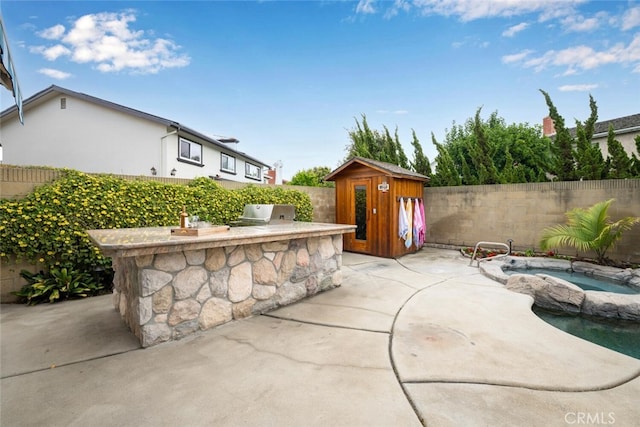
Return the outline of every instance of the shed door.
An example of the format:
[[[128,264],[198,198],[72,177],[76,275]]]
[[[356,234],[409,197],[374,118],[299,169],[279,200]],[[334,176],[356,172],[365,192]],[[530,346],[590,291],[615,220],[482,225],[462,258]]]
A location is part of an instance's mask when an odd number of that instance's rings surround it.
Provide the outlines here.
[[[371,249],[372,236],[371,217],[371,202],[372,198],[371,183],[371,179],[361,179],[350,181],[350,203],[351,223],[356,225],[355,233],[349,234],[350,238],[350,247],[352,251],[369,253]]]

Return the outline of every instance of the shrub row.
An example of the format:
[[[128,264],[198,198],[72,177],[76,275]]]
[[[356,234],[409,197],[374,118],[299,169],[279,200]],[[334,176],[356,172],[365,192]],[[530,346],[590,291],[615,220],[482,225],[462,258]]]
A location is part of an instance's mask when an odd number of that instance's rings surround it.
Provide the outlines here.
[[[54,268],[66,268],[93,273],[97,270],[111,270],[111,260],[102,256],[90,240],[85,230],[94,229],[125,228],[163,226],[178,226],[179,216],[184,205],[189,215],[198,215],[201,220],[220,225],[227,224],[241,216],[245,203],[274,203],[293,204],[296,208],[296,221],[312,221],[312,205],[308,194],[295,190],[254,186],[248,186],[239,190],[227,190],[209,178],[198,178],[185,185],[159,183],[152,181],[131,181],[109,175],[92,175],[64,169],[59,179],[39,187],[22,200],[0,200],[0,256],[6,260],[11,256],[31,262],[48,271]]]

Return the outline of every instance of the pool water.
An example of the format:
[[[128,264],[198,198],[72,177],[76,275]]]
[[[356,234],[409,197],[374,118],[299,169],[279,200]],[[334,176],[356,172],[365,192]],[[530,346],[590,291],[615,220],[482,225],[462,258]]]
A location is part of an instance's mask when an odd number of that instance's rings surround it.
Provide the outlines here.
[[[553,326],[570,334],[640,360],[640,323],[622,320],[606,319],[588,317],[581,315],[574,315],[566,313],[551,311],[533,305],[532,309],[535,314],[543,320]]]
[[[630,287],[611,279],[601,278],[597,278],[580,273],[572,272],[564,270],[534,268],[529,269],[504,269],[506,275],[519,274],[545,274],[565,280],[574,284],[585,290],[603,291],[624,294],[636,294],[640,293],[640,289]]]

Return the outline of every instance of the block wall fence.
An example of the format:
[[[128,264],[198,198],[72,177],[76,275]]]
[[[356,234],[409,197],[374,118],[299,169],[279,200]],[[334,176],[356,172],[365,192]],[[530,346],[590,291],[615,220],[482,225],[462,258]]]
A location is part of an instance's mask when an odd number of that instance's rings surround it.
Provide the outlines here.
[[[457,248],[475,245],[479,241],[507,242],[511,238],[514,250],[524,251],[528,249],[539,250],[538,244],[543,228],[566,221],[565,212],[576,207],[585,208],[603,200],[616,199],[609,212],[612,220],[627,216],[640,216],[640,179],[618,180],[560,182],[424,188],[425,212],[427,221],[426,244],[439,247]],[[60,172],[48,169],[24,168],[0,165],[0,199],[18,199],[25,196],[37,186],[51,181],[59,176]],[[290,188],[309,193],[314,210],[313,222],[335,223],[335,192],[333,188],[294,186]],[[16,299],[8,293],[19,288],[25,283],[19,275],[21,269],[35,271],[36,267],[31,265],[2,262],[0,266],[0,302],[8,302]],[[608,253],[609,257],[619,260],[640,263],[640,224],[627,232],[615,248]],[[187,184],[189,179],[128,176],[122,175],[126,179],[140,179],[179,184]],[[220,185],[228,189],[242,188],[248,184],[225,181],[218,181]],[[560,252],[567,255],[575,255],[568,248]]]
[[[427,221],[426,242],[458,247],[473,246],[479,241],[506,242],[511,238],[514,250],[524,251],[528,249],[539,250],[539,242],[544,228],[566,222],[566,212],[575,208],[587,208],[596,203],[610,199],[615,199],[609,210],[610,219],[614,221],[627,216],[640,216],[640,179],[618,180],[556,182],[517,184],[425,188],[425,214]],[[640,263],[640,223],[625,233],[614,249],[606,253],[608,257],[618,260]],[[577,255],[570,248],[558,251],[566,255]]]

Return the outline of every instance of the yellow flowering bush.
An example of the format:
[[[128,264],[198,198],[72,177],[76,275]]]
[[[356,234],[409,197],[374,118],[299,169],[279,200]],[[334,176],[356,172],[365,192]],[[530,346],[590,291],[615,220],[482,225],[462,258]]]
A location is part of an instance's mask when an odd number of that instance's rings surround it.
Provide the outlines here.
[[[312,221],[312,202],[307,194],[296,190],[251,186],[238,190],[226,190],[209,178],[198,178],[185,185],[160,183],[155,181],[127,180],[109,175],[92,175],[64,169],[60,178],[37,188],[22,200],[0,200],[0,257],[7,259],[10,255],[43,266],[47,269],[66,267],[81,271],[110,270],[112,260],[104,258],[90,240],[85,230],[96,229],[170,226],[179,225],[179,215],[184,205],[189,215],[198,215],[200,219],[215,224],[226,224],[240,216],[245,203],[284,203],[296,205],[297,221]]]

